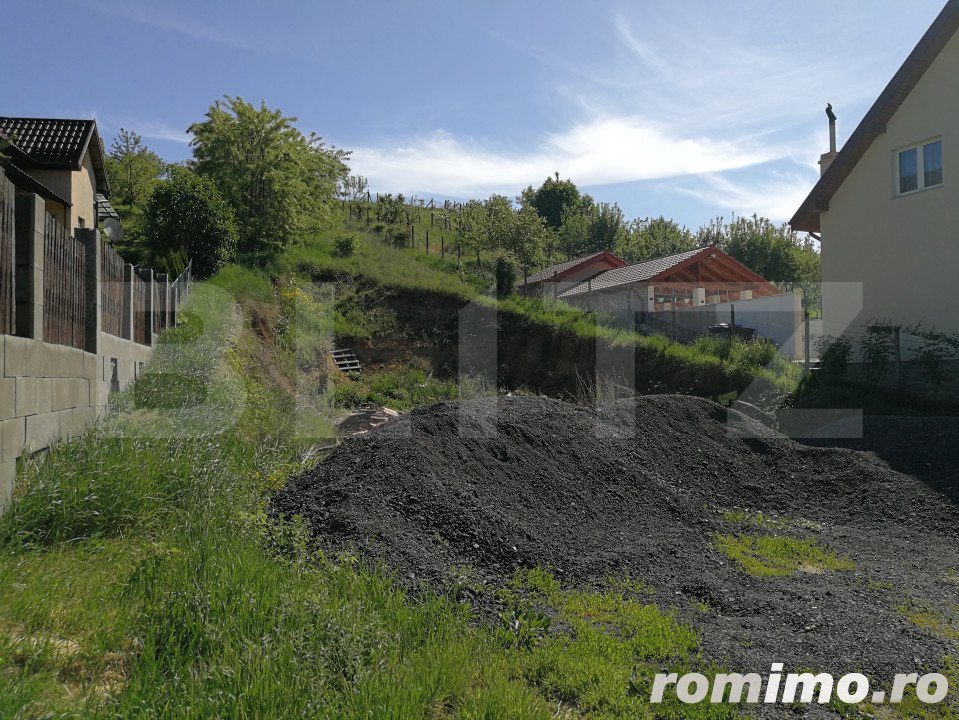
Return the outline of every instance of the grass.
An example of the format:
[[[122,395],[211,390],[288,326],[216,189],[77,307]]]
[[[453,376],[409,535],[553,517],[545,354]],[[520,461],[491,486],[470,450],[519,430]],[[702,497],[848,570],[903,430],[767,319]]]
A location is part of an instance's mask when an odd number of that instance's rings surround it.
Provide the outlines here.
[[[0,717],[139,718],[439,717],[551,719],[559,702],[574,715],[611,718],[652,716],[643,696],[645,677],[663,662],[699,664],[697,637],[670,614],[630,595],[633,582],[596,594],[562,590],[545,575],[526,577],[524,593],[538,587],[571,631],[544,637],[544,612],[519,609],[518,622],[498,629],[477,623],[454,597],[406,594],[382,568],[369,567],[348,556],[331,558],[310,549],[306,529],[296,521],[275,522],[263,510],[270,492],[309,464],[295,430],[297,402],[260,363],[280,352],[246,323],[231,293],[253,307],[268,303],[265,291],[229,268],[211,286],[197,286],[190,300],[188,321],[158,345],[154,373],[199,379],[207,389],[205,402],[165,403],[163,382],[151,388],[155,402],[138,403],[135,387],[115,397],[115,411],[86,435],[58,445],[22,468],[14,506],[0,524]],[[453,389],[414,374],[374,378],[368,390],[421,403],[421,391],[450,393]],[[281,322],[281,293],[270,293],[270,316]],[[703,707],[692,712],[728,715],[731,711]],[[672,708],[666,716],[689,716],[685,708]],[[298,324],[298,331],[314,333],[315,326]]]
[[[562,589],[554,577],[542,569],[518,570],[510,587],[499,594],[508,609],[504,612],[505,643],[514,647],[515,661],[525,681],[556,701],[557,717],[565,707],[570,717],[579,716],[594,718],[727,718],[740,716],[736,707],[705,704],[689,706],[667,696],[655,710],[647,703],[654,675],[664,666],[681,674],[695,668],[709,673],[719,669],[702,661],[697,634],[652,603],[643,602],[647,590],[627,580],[599,592]],[[550,627],[563,629],[549,632]]]
[[[820,546],[812,539],[799,539],[775,535],[741,535],[737,536],[717,534],[714,539],[717,550],[735,562],[742,571],[757,577],[768,577],[787,576],[799,572],[816,573],[849,570],[855,567],[850,560]]]
[[[420,370],[411,369],[398,372],[389,372],[372,375],[358,375],[337,381],[333,393],[333,400],[336,407],[355,408],[365,404],[379,405],[403,411],[457,397],[458,389],[456,382],[439,380]]]
[[[676,343],[661,335],[648,336],[606,325],[601,318],[560,302],[514,296],[500,300],[485,295],[492,278],[476,274],[465,256],[462,263],[426,255],[419,249],[393,247],[361,226],[344,222],[344,226],[359,237],[357,252],[347,257],[336,255],[333,236],[339,229],[322,234],[286,251],[277,262],[273,272],[299,274],[317,281],[337,281],[339,293],[355,293],[357,282],[365,283],[363,292],[375,288],[440,294],[463,302],[474,301],[493,306],[500,312],[520,317],[527,322],[586,340],[600,340],[613,347],[638,347],[647,366],[657,364],[664,376],[679,375],[690,378],[687,383],[693,391],[714,395],[745,387],[756,380],[780,394],[793,393],[802,378],[801,368],[778,354],[769,342],[713,339],[705,338],[693,346]],[[371,318],[368,324],[361,315],[341,311],[351,303],[338,303],[337,335],[362,338],[369,337],[383,327],[384,318]]]
[[[771,514],[739,508],[729,508],[720,510],[722,518],[731,524],[748,526],[770,530],[783,530],[798,529],[816,531],[821,530],[821,525],[812,521],[802,518],[793,519]]]

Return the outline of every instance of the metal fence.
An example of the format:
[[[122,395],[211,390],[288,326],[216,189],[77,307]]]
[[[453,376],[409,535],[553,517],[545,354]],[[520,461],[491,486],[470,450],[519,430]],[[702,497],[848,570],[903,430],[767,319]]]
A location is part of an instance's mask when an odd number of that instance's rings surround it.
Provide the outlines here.
[[[45,220],[44,236],[43,311],[43,339],[47,342],[83,349],[85,345],[85,250],[82,244],[67,235],[66,231],[54,217],[48,213]]]
[[[15,203],[15,187],[0,172],[0,334],[12,334],[15,330]]]

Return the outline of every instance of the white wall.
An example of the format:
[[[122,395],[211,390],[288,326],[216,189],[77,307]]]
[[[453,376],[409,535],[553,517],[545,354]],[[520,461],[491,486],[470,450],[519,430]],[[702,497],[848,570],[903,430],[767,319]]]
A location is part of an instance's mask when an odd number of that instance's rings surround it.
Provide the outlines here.
[[[953,37],[888,123],[885,133],[877,137],[830,202],[830,210],[821,214],[824,332],[830,335],[859,334],[863,322],[884,319],[907,324],[922,322],[932,328],[959,331],[959,318],[953,291],[959,259],[959,36]],[[942,137],[943,186],[900,197],[895,196],[896,151],[903,147]]]
[[[793,293],[680,309],[675,311],[676,325],[703,333],[707,333],[709,325],[719,323],[729,323],[731,318],[731,308],[735,307],[735,321],[737,326],[755,329],[758,336],[772,340],[788,358],[802,359],[804,352],[804,328],[802,302],[802,293],[798,291]],[[674,315],[670,310],[653,314],[661,320],[672,323]]]

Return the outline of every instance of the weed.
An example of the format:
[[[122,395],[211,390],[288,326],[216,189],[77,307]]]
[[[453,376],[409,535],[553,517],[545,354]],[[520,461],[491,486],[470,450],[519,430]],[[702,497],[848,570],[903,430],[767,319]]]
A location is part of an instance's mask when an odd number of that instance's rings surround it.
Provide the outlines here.
[[[813,539],[797,539],[783,536],[769,535],[746,535],[734,536],[717,534],[714,539],[715,545],[720,552],[736,562],[744,572],[759,577],[785,576],[798,572],[818,573],[828,571],[837,571],[853,569],[854,565],[851,561],[817,545]]]

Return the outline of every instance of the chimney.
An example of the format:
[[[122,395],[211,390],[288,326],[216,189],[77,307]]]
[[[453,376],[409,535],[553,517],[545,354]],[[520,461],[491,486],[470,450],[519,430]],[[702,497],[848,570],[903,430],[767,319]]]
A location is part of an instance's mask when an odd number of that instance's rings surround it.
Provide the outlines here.
[[[829,151],[821,156],[819,163],[821,170],[821,175],[824,174],[832,162],[838,154],[836,146],[836,117],[833,111],[831,103],[827,103],[826,114],[829,121]]]

